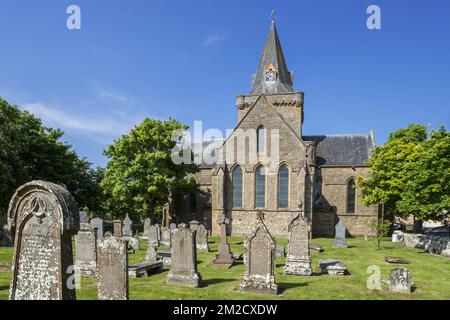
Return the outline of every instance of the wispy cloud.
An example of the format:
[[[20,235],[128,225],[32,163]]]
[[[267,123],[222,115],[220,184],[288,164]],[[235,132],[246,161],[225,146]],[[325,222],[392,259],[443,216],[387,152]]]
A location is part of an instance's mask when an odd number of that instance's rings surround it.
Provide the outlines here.
[[[99,97],[117,101],[120,102],[127,103],[132,101],[135,100],[131,97],[126,96],[119,93],[114,92],[99,88],[97,90],[97,95],[98,93]]]
[[[206,37],[202,43],[203,46],[211,46],[219,42],[221,42],[225,40],[225,38],[217,35],[213,35]]]

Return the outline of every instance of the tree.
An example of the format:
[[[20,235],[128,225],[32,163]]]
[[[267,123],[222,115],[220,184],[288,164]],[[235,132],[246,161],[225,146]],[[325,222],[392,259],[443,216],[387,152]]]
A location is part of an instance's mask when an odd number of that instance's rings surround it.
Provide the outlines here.
[[[420,125],[411,125],[405,129],[401,129],[391,134],[386,144],[375,149],[367,164],[371,167],[369,179],[359,176],[357,180],[357,186],[361,188],[362,203],[366,205],[383,204],[386,212],[405,218],[411,214],[415,215],[418,220],[433,220],[442,221],[446,215],[444,210],[450,208],[449,195],[450,168],[449,163],[450,159],[449,152],[450,145],[449,136],[442,127],[437,133],[433,131],[428,135],[425,127]]]
[[[32,180],[44,180],[65,186],[74,197],[80,208],[98,209],[99,203],[96,197],[101,194],[96,170],[92,169],[90,163],[84,159],[79,158],[70,145],[60,141],[64,133],[60,129],[45,128],[39,119],[26,111],[22,111],[16,106],[8,104],[5,100],[0,99],[0,201],[0,213],[5,214],[11,197],[19,186]]]
[[[189,128],[173,119],[163,121],[146,118],[141,124],[132,129],[128,135],[124,135],[107,148],[104,153],[110,160],[107,165],[101,185],[108,199],[107,205],[115,217],[122,217],[126,212],[143,217],[150,217],[155,214],[155,208],[161,208],[167,201],[172,192],[198,192],[198,186],[194,179],[186,176],[198,172],[198,166],[194,164],[176,164],[172,162],[171,154],[177,142],[171,140],[173,133],[177,130]]]

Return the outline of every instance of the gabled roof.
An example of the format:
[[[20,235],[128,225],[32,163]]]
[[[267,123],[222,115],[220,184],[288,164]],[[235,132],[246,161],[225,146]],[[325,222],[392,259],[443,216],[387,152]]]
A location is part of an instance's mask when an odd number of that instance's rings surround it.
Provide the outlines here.
[[[265,44],[257,72],[254,77],[251,92],[251,94],[263,94],[261,93],[270,94],[293,92],[294,90],[290,72],[288,70],[281,45],[274,20],[272,22],[271,27],[268,35]],[[275,67],[277,74],[277,79],[273,83],[265,81],[265,75],[266,71],[270,66]]]
[[[364,166],[369,158],[375,145],[373,134],[359,134],[337,135],[311,136],[303,136],[304,141],[313,141],[317,143],[316,154],[317,164],[321,166]]]

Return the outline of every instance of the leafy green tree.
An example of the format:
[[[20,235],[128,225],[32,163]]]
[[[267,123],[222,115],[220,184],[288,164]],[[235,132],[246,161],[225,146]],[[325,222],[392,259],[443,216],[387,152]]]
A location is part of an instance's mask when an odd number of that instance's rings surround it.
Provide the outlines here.
[[[188,129],[188,127],[175,120],[171,119],[164,121],[146,118],[141,124],[132,129],[128,135],[124,135],[107,148],[104,153],[110,160],[107,165],[101,185],[107,196],[107,206],[114,217],[123,217],[127,211],[130,215],[145,217],[154,217],[156,207],[160,208],[165,203],[172,192],[194,192],[198,191],[198,185],[193,178],[188,178],[188,175],[198,172],[198,166],[194,164],[176,164],[172,161],[171,153],[177,143],[171,139],[176,130]]]
[[[450,154],[449,134],[442,128],[437,132],[431,131],[429,136],[425,127],[420,125],[411,125],[404,129],[400,129],[391,134],[386,144],[375,149],[367,164],[371,167],[369,179],[359,176],[357,180],[357,186],[361,188],[362,203],[366,205],[383,204],[386,212],[405,218],[411,214],[415,215],[417,220],[435,220],[440,221],[445,219],[446,214],[444,210],[450,208],[449,195],[449,188],[450,174],[449,170]]]
[[[5,214],[10,199],[17,188],[23,184],[33,180],[44,180],[65,186],[75,198],[80,208],[99,209],[99,203],[96,197],[101,194],[96,170],[92,169],[90,163],[84,159],[79,158],[70,145],[59,141],[63,135],[62,130],[43,127],[41,121],[30,113],[21,110],[16,106],[12,105],[0,98],[0,213]]]

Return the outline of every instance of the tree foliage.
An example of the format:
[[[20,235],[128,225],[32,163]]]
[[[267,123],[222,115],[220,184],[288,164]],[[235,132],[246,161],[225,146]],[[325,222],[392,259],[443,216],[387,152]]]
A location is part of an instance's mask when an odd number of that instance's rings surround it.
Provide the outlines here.
[[[0,98],[0,213],[5,214],[10,199],[17,188],[23,184],[35,180],[44,180],[65,186],[75,198],[80,208],[86,207],[92,210],[99,210],[99,203],[98,199],[101,195],[98,179],[98,171],[91,168],[91,164],[84,159],[79,158],[70,145],[60,141],[64,133],[60,129],[45,128],[39,119],[26,111],[22,111],[16,106],[12,105]]]
[[[197,191],[198,186],[194,179],[186,177],[200,169],[194,164],[182,164],[178,165],[172,162],[171,153],[177,142],[171,140],[174,131],[188,128],[175,120],[171,119],[164,121],[146,118],[141,124],[132,129],[128,135],[124,135],[107,148],[104,153],[110,160],[107,165],[101,185],[106,193],[108,201],[107,205],[113,217],[123,217],[126,212],[136,216],[146,217],[155,214],[155,208],[161,208],[163,204],[167,202],[171,191],[192,192]]]
[[[386,212],[395,214],[400,217],[406,217],[413,213],[417,220],[424,221],[428,220],[443,221],[447,216],[447,211],[450,207],[450,133],[445,131],[443,127],[438,131],[432,130],[428,133],[425,127],[420,125],[411,125],[405,129],[401,129],[391,134],[386,144],[375,149],[367,164],[371,167],[369,178],[358,177],[357,184],[361,189],[362,201],[365,205],[384,204]]]

